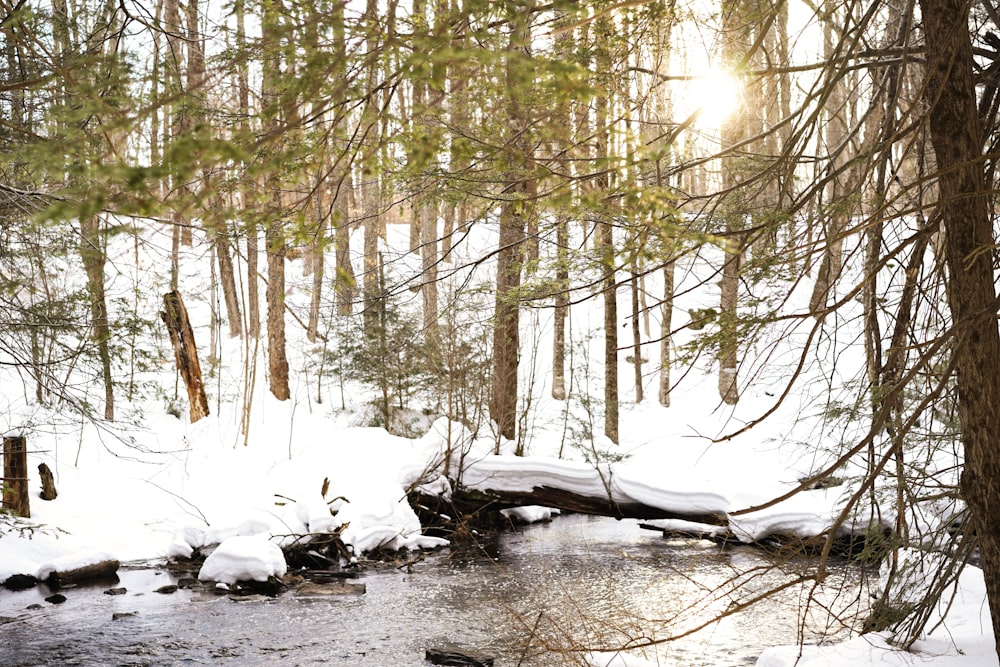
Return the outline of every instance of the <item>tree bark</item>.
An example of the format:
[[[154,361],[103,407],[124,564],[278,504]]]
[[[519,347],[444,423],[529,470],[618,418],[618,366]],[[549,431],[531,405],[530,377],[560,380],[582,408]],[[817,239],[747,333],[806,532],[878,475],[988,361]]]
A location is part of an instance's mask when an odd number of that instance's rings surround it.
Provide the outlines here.
[[[260,330],[258,263],[258,234],[257,225],[250,214],[251,189],[245,175],[240,182],[242,216],[245,226],[247,266],[247,322],[248,336],[259,340]],[[237,66],[237,87],[239,100],[240,122],[240,130],[246,138],[250,130],[249,121],[250,114],[249,95],[249,68],[245,59],[240,59]],[[236,37],[237,48],[242,51],[246,48],[245,11],[244,0],[235,0],[235,8],[237,32]]]
[[[269,376],[269,387],[273,395],[279,400],[286,400],[290,398],[289,380],[289,366],[286,353],[286,342],[284,312],[285,308],[285,265],[286,247],[284,239],[281,220],[276,219],[267,224],[265,237],[268,273],[266,291]]]
[[[490,417],[497,425],[499,435],[510,440],[515,439],[518,386],[520,287],[523,262],[526,222],[532,202],[526,196],[530,190],[530,168],[532,148],[526,137],[527,122],[523,114],[520,100],[524,92],[517,84],[519,66],[515,59],[526,56],[531,35],[529,26],[530,14],[524,12],[518,17],[510,35],[505,66],[508,122],[512,149],[506,160],[504,200],[501,206],[494,325],[491,395],[489,405]]]
[[[438,336],[439,321],[438,304],[438,244],[437,203],[433,201],[424,201],[419,204],[421,223],[420,229],[421,237],[421,249],[422,267],[421,290],[423,310],[423,331],[425,343],[430,351],[436,350],[439,341]]]
[[[642,357],[640,319],[640,294],[638,258],[632,257],[632,268],[630,280],[631,302],[633,360],[635,399],[636,403],[643,402]]]
[[[8,510],[21,517],[30,518],[30,505],[28,489],[27,452],[26,438],[22,436],[5,436],[3,440],[3,478],[2,482],[3,496],[2,508]]]
[[[671,382],[670,378],[672,317],[674,294],[675,262],[671,259],[663,269],[663,300],[661,308],[660,371],[660,379],[658,397],[659,403],[665,407],[670,407],[670,394]]]
[[[111,337],[106,303],[104,270],[106,258],[99,228],[100,220],[94,216],[89,216],[80,221],[81,228],[80,253],[87,278],[87,288],[90,301],[92,332],[92,337],[98,348],[105,394],[105,420],[114,421],[114,396],[111,366],[110,341]]]
[[[997,648],[1000,655],[1000,450],[1000,334],[997,327],[997,302],[991,258],[995,249],[984,172],[974,77],[974,63],[969,27],[969,4],[961,0],[921,0],[927,59],[927,90],[931,138],[938,165],[939,206],[946,232],[947,293],[956,338],[953,350],[965,458],[960,490],[971,511],[971,518],[978,538]]]
[[[566,400],[567,394],[565,371],[566,324],[569,314],[569,272],[568,267],[569,223],[565,214],[556,212],[556,266],[555,275],[557,291],[555,295],[553,335],[553,375],[551,395],[555,400]]]
[[[738,296],[740,264],[742,255],[739,241],[731,236],[725,240],[725,254],[721,284],[721,293],[719,323],[720,331],[720,353],[719,394],[724,403],[735,406],[739,399],[737,379],[738,375],[739,350],[738,343]],[[735,228],[730,222],[730,231]]]
[[[213,232],[219,271],[219,277],[222,287],[227,316],[230,338],[242,336],[242,319],[234,272],[229,235],[225,227],[225,222],[219,222]]]
[[[490,417],[497,425],[499,434],[512,441],[516,433],[516,411],[518,388],[519,326],[519,294],[522,263],[525,222],[519,211],[522,202],[515,200],[504,203],[501,210],[494,327],[492,377],[492,385],[490,401]],[[516,197],[519,188],[523,188],[523,182],[518,182],[506,195]]]
[[[190,422],[194,423],[209,414],[209,407],[204,385],[196,346],[192,329],[185,306],[179,292],[173,291],[164,295],[164,310],[160,315],[167,327],[175,355],[176,365],[181,375],[188,393]]]
[[[38,467],[39,474],[42,486],[42,490],[39,496],[44,500],[50,501],[57,498],[58,494],[55,484],[53,473],[47,464],[43,462]]]
[[[597,224],[597,239],[601,269],[601,280],[604,310],[604,435],[617,444],[619,440],[618,341],[617,291],[615,270],[616,258],[614,239],[614,227],[609,210],[604,210]],[[604,197],[612,185],[608,166],[610,162],[611,107],[612,71],[610,46],[613,28],[608,16],[602,16],[595,23],[595,62],[598,92],[595,102],[595,125],[597,168],[596,186]]]

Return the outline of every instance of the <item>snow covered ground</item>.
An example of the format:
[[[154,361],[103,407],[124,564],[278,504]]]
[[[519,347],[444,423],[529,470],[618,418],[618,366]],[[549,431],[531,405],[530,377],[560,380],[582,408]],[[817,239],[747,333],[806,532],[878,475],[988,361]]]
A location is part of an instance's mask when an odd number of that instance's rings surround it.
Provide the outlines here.
[[[222,582],[282,575],[286,567],[278,547],[295,535],[340,529],[343,541],[359,556],[376,548],[413,549],[441,547],[443,539],[425,536],[405,494],[416,485],[446,493],[449,485],[441,475],[446,451],[468,487],[518,491],[546,484],[578,493],[609,495],[617,502],[637,502],[679,513],[711,513],[729,516],[728,530],[748,543],[773,533],[808,536],[824,533],[833,524],[851,485],[805,491],[775,505],[745,515],[732,513],[767,502],[795,487],[802,478],[823,468],[852,434],[817,420],[815,405],[828,401],[829,385],[808,382],[784,401],[764,423],[733,438],[726,437],[774,408],[795,355],[790,353],[796,334],[791,332],[760,343],[768,350],[767,363],[748,362],[745,371],[754,378],[736,409],[720,405],[710,372],[689,372],[665,409],[652,400],[632,402],[625,388],[618,445],[582,427],[593,415],[547,397],[544,355],[531,364],[543,380],[534,388],[527,456],[513,457],[514,443],[503,442],[495,455],[496,440],[487,429],[475,434],[442,418],[428,424],[418,437],[406,438],[357,424],[364,398],[349,384],[343,409],[329,398],[318,404],[305,371],[295,375],[292,401],[274,401],[259,376],[249,417],[242,419],[244,349],[237,340],[220,342],[222,363],[208,384],[214,414],[194,424],[166,413],[162,400],[148,399],[128,405],[120,425],[71,419],[61,412],[8,395],[7,425],[29,437],[29,471],[44,461],[54,470],[59,496],[55,501],[39,500],[40,480],[31,479],[32,523],[0,523],[0,582],[15,574],[43,575],[52,569],[111,557],[123,561],[154,561],[214,550],[201,576]],[[908,654],[888,646],[883,635],[868,634],[838,646],[776,648],[762,656],[758,665],[997,665],[981,573],[968,567],[941,623]],[[637,655],[592,655],[593,665],[642,665]],[[195,322],[207,322],[207,303],[191,296],[187,305]],[[579,307],[573,326],[585,331],[598,316]],[[526,319],[536,340],[547,340],[549,322]],[[160,285],[140,290],[155,314]],[[291,349],[300,361],[311,349],[300,336]],[[159,372],[163,386],[172,386],[173,372],[169,361]],[[186,280],[196,286],[197,269],[189,269]],[[131,286],[139,285],[144,274],[137,268]],[[546,510],[524,512],[545,519]]]

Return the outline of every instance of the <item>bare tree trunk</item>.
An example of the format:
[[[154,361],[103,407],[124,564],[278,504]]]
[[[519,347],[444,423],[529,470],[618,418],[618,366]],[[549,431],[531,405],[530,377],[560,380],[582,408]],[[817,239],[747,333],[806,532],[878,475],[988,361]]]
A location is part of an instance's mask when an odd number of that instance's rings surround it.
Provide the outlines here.
[[[973,71],[975,67],[968,23],[970,5],[963,0],[921,0],[927,59],[927,80],[924,88],[930,108],[929,123],[938,168],[939,206],[946,231],[947,292],[956,338],[953,350],[965,460],[960,490],[971,511],[973,526],[978,537],[998,654],[1000,650],[1000,492],[1000,336],[997,326],[997,298],[992,261],[995,248],[984,169]]]
[[[566,215],[556,212],[556,269],[555,273],[556,285],[554,316],[553,347],[553,375],[551,395],[555,400],[565,400],[567,395],[565,372],[566,323],[569,315],[569,288],[568,251],[569,237],[568,220]]]
[[[225,229],[221,230],[214,231],[216,250],[220,281],[222,285],[230,337],[239,337],[242,333],[242,319],[234,273],[229,237]]]
[[[267,280],[266,293],[267,315],[267,344],[269,367],[269,389],[278,400],[290,399],[289,378],[289,367],[286,354],[285,313],[285,268],[286,246],[284,235],[284,223],[281,217],[282,205],[282,185],[276,169],[272,169],[266,180],[267,203],[269,219],[265,227],[265,252],[267,260]],[[262,102],[267,110],[268,123],[276,127],[280,120],[279,98],[282,64],[280,57],[273,46],[278,38],[280,0],[263,3],[262,30],[264,40],[273,45],[263,63]]]
[[[829,213],[824,226],[825,244],[810,303],[810,310],[818,318],[824,317],[826,304],[842,271],[843,259],[844,231],[847,227],[851,213],[847,200],[852,194],[843,174],[833,173],[827,191]],[[826,106],[827,121],[825,134],[826,152],[832,157],[828,167],[835,172],[840,172],[849,158],[844,142],[848,139],[847,100],[847,90],[840,68],[831,65],[830,70],[833,79],[830,83],[831,91]],[[825,0],[824,13],[827,18],[824,30],[824,47],[826,58],[833,63],[840,51],[840,45],[837,41],[841,33],[838,8],[841,4],[835,0]]]
[[[317,196],[313,204],[315,220],[315,237],[311,244],[311,252],[308,260],[313,278],[308,322],[307,327],[307,339],[311,342],[317,342],[324,283],[325,252],[326,244],[325,208],[322,196]]]
[[[180,292],[172,291],[164,295],[164,311],[160,314],[167,328],[174,351],[177,368],[181,375],[188,393],[190,422],[194,423],[209,414],[209,407],[202,376],[199,359],[191,325]]]
[[[639,271],[637,258],[633,256],[630,283],[631,292],[633,348],[633,361],[636,403],[643,401],[642,358],[639,294],[640,290],[638,277]]]
[[[660,379],[658,397],[660,405],[669,408],[671,383],[670,377],[671,359],[671,348],[672,316],[674,297],[674,285],[675,263],[672,259],[663,267],[663,298],[661,310],[660,368]]]
[[[425,344],[431,349],[435,349],[439,341],[438,334],[438,272],[437,268],[438,256],[438,243],[437,204],[431,201],[425,201],[419,205],[421,220],[421,247],[422,267],[421,290],[423,309],[423,324]]]
[[[350,254],[350,224],[344,202],[343,188],[338,187],[338,191],[336,195],[334,219],[334,244],[336,271],[335,286],[335,295],[338,314],[344,316],[351,315],[353,308],[353,303],[357,293],[356,280]]]
[[[721,149],[723,153],[721,163],[723,191],[730,193],[721,203],[725,227],[725,243],[722,269],[719,322],[719,394],[724,403],[734,405],[739,401],[737,372],[739,359],[738,318],[739,273],[743,252],[742,233],[746,225],[745,220],[746,203],[735,195],[745,169],[741,162],[749,158],[745,153],[736,153],[737,148],[748,135],[748,128],[752,120],[751,114],[757,111],[743,108],[740,113],[728,118],[721,128]],[[749,52],[752,39],[749,31],[754,24],[749,18],[745,0],[740,0],[729,6],[723,17],[723,63],[729,67],[737,63]]]
[[[286,249],[281,220],[276,218],[267,225],[265,237],[268,275],[268,280],[266,289],[269,372],[269,385],[272,393],[278,400],[286,400],[290,398],[289,379],[289,365],[287,360],[284,313],[285,307],[285,263]]]
[[[737,380],[739,356],[738,343],[738,314],[737,309],[740,265],[742,254],[739,240],[731,236],[726,239],[725,254],[721,284],[721,293],[719,323],[720,329],[720,354],[719,395],[726,404],[735,405],[739,399]]]
[[[2,504],[0,508],[11,511],[15,516],[30,518],[30,507],[29,484],[27,457],[27,441],[24,436],[11,434],[3,437],[3,483],[0,487],[2,494]]]
[[[106,256],[100,228],[100,220],[95,216],[90,216],[80,220],[81,234],[79,249],[87,278],[87,286],[91,311],[92,338],[97,345],[105,393],[105,420],[114,421],[114,396],[111,364],[110,341],[111,337],[105,292],[105,280],[104,271]]]
[[[511,145],[516,149],[508,153],[504,200],[501,206],[493,344],[492,385],[489,406],[491,419],[497,424],[499,435],[512,441],[516,435],[516,414],[518,390],[519,330],[521,272],[524,260],[524,247],[527,211],[533,204],[525,197],[530,189],[529,178],[532,146],[526,141],[525,133],[527,122],[522,112],[521,97],[526,93],[517,85],[519,64],[514,59],[526,56],[531,36],[529,24],[530,14],[525,10],[516,20],[510,35],[505,64],[507,107]]]
[[[259,287],[258,273],[259,275],[258,258],[259,254],[257,225],[254,216],[250,214],[250,189],[245,172],[240,180],[241,206],[242,218],[245,226],[247,266],[247,315],[248,335],[256,339],[260,337]],[[237,84],[239,100],[240,122],[240,130],[245,135],[249,133],[249,74],[247,61],[241,58],[237,66]],[[237,25],[236,43],[241,52],[246,48],[245,11],[244,0],[235,0],[235,9]]]
[[[597,241],[601,266],[601,280],[604,310],[604,406],[605,410],[604,433],[613,442],[617,444],[619,439],[618,354],[618,332],[617,291],[615,271],[616,255],[614,240],[614,229],[610,211],[605,210],[597,223]],[[602,16],[595,23],[595,62],[598,92],[595,102],[595,128],[598,177],[595,179],[596,187],[603,193],[611,189],[611,177],[606,166],[610,153],[610,97],[611,63],[610,42],[613,29],[608,16]]]
[[[516,434],[516,412],[518,389],[520,279],[523,260],[523,249],[525,222],[520,211],[521,202],[516,200],[503,203],[501,210],[494,325],[492,379],[492,388],[490,400],[490,417],[497,425],[499,434],[512,441]],[[516,197],[525,187],[524,181],[514,183],[507,193],[508,197]]]

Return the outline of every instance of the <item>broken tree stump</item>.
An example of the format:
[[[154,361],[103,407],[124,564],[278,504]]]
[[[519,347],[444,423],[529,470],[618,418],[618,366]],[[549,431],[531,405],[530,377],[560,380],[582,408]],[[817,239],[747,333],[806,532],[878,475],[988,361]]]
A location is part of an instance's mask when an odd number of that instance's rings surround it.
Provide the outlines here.
[[[51,501],[55,499],[58,495],[55,485],[53,474],[45,462],[38,465],[39,474],[41,479],[42,489],[40,496],[43,500]]]
[[[9,510],[16,515],[26,518],[30,518],[30,508],[28,490],[27,446],[25,436],[8,435],[3,438],[3,495],[2,508]]]
[[[204,386],[193,332],[184,303],[179,292],[175,290],[164,295],[164,310],[160,315],[167,327],[174,350],[177,367],[184,381],[188,394],[190,410],[190,422],[194,423],[209,414],[209,406]]]

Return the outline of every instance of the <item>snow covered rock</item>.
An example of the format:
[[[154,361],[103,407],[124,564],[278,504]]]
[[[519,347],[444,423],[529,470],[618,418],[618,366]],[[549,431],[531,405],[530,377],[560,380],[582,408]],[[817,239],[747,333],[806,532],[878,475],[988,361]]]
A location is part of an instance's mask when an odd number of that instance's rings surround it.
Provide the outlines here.
[[[254,581],[267,582],[270,576],[279,577],[286,573],[287,567],[284,556],[279,547],[270,541],[266,535],[236,536],[225,539],[205,561],[198,575],[199,580],[222,582],[232,585],[240,581]]]

